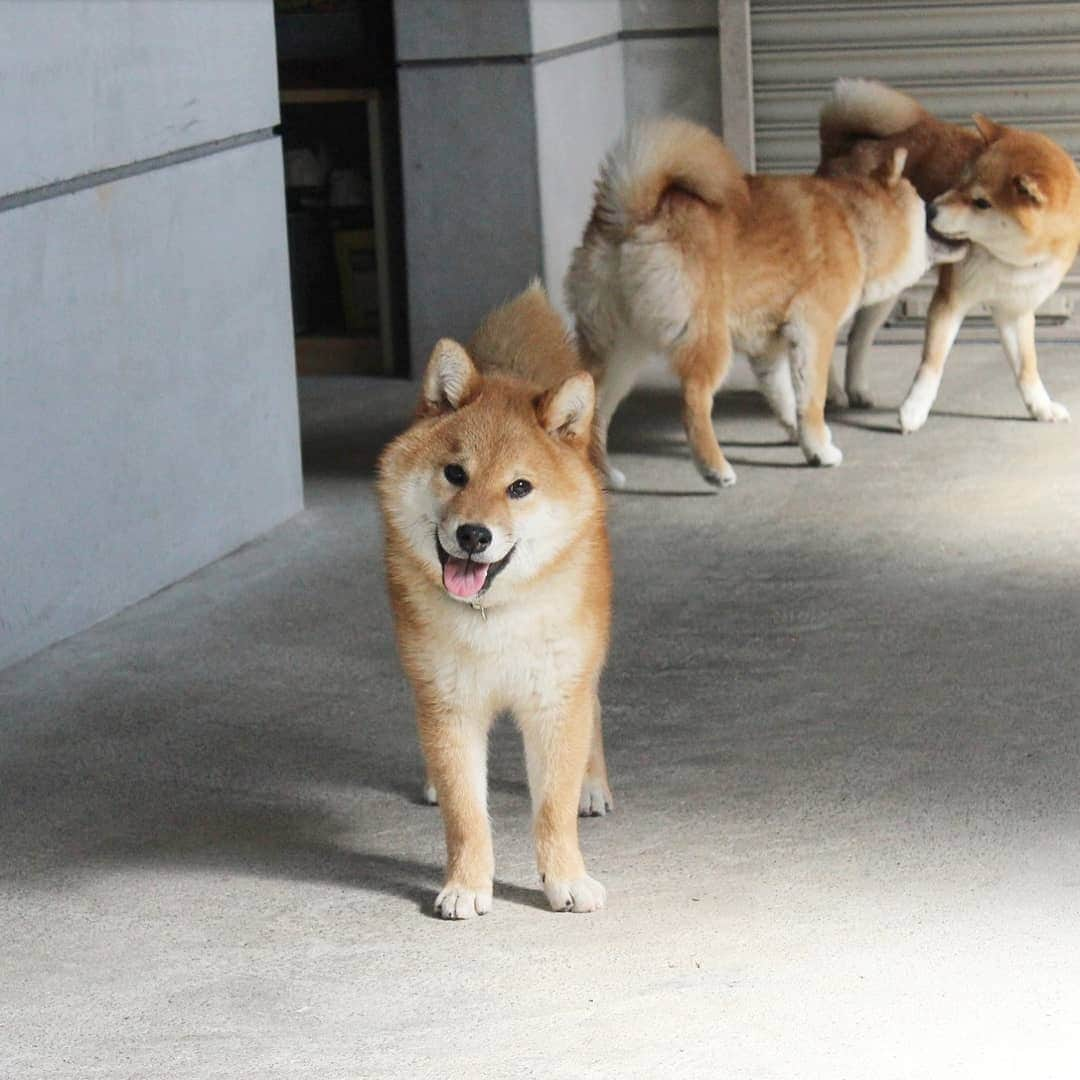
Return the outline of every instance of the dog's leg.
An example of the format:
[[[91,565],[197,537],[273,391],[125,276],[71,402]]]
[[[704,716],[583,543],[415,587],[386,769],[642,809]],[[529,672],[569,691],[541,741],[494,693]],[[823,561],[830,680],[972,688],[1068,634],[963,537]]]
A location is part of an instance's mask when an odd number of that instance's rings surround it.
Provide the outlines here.
[[[945,362],[967,311],[950,290],[943,289],[949,267],[944,267],[929,310],[921,364],[910,390],[899,411],[900,428],[905,433],[911,433],[922,427],[928,416],[939,387]]]
[[[874,407],[866,371],[866,362],[876,334],[887,319],[896,301],[896,296],[876,304],[867,306],[857,311],[848,336],[845,365],[845,394],[848,406],[854,409],[869,409]]]
[[[718,443],[712,423],[712,410],[714,395],[721,385],[730,365],[732,346],[726,326],[721,319],[718,331],[690,345],[686,345],[673,352],[674,367],[682,382],[683,400],[683,421],[696,466],[706,481],[718,487],[733,486],[736,481],[735,471],[727,461]]]
[[[806,460],[813,466],[834,466],[841,463],[843,455],[832,441],[830,430],[825,422],[824,413],[833,348],[835,341],[835,327],[830,330],[825,319],[810,320],[803,318],[786,323],[781,332],[789,344],[789,362],[798,410],[798,439]]]
[[[1033,311],[1017,316],[1008,316],[995,310],[993,314],[1007,358],[1014,372],[1021,395],[1030,415],[1036,420],[1046,422],[1069,421],[1069,411],[1062,405],[1051,400],[1038,373],[1035,340],[1035,319]]]
[[[614,413],[633,388],[640,372],[652,354],[647,350],[615,344],[602,367],[602,376],[598,379],[596,409],[596,433],[606,480],[609,487],[619,489],[626,485],[626,476],[610,463],[607,452],[608,429]]]
[[[422,705],[418,719],[421,742],[427,764],[429,781],[437,792],[444,822],[448,863],[446,883],[434,902],[436,913],[447,919],[463,919],[488,912],[491,908],[494,862],[491,834],[487,811],[487,723],[461,713]]]
[[[786,432],[791,442],[798,443],[798,418],[795,392],[793,387],[790,367],[785,357],[751,358],[751,364],[762,393],[777,419]]]
[[[603,816],[613,808],[613,799],[608,780],[604,753],[601,717],[601,706],[598,695],[593,695],[593,719],[589,752],[584,780],[582,784],[579,805],[579,816]]]
[[[585,912],[602,908],[606,898],[605,887],[587,875],[578,840],[578,809],[593,728],[593,691],[590,685],[578,688],[564,701],[541,708],[530,714],[517,714],[524,741],[527,771],[534,812],[534,828],[537,862],[546,896],[553,910]]]

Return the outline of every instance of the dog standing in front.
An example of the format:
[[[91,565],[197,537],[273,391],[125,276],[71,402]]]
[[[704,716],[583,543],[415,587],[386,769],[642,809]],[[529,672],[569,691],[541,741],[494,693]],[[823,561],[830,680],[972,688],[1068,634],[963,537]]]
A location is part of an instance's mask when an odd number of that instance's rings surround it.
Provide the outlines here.
[[[1035,309],[1056,291],[1080,248],[1080,174],[1069,155],[1048,137],[999,125],[977,113],[974,130],[938,120],[907,95],[874,80],[839,79],[820,116],[821,174],[829,177],[871,174],[899,150],[907,151],[905,174],[927,202],[931,231],[946,240],[970,246],[962,260],[942,267],[929,311],[921,365],[899,414],[902,431],[911,433],[924,425],[936,396],[946,359],[966,314],[978,303],[988,304],[1028,413],[1038,421],[1067,421],[1067,408],[1051,399],[1039,377],[1035,340]],[[895,295],[859,312],[849,336],[845,377],[846,403],[854,407],[873,406],[864,364],[872,341],[896,301]]]
[[[763,393],[790,437],[799,443],[808,463],[831,467],[843,459],[823,418],[832,354],[839,326],[861,305],[876,303],[915,282],[936,259],[955,257],[927,239],[924,206],[911,184],[901,178],[905,151],[899,150],[868,178],[777,177],[746,175],[718,137],[699,125],[671,118],[634,127],[607,157],[598,180],[593,212],[566,279],[567,302],[574,314],[583,360],[598,382],[598,436],[603,447],[611,417],[651,355],[665,355],[682,380],[683,420],[695,463],[706,481],[720,487],[735,483],[735,473],[718,444],[711,420],[713,397],[725,377],[734,349],[749,355]],[[604,456],[608,482],[618,488],[626,481]]]
[[[600,475],[593,462],[594,385],[543,290],[536,284],[486,319],[467,348],[447,339],[436,344],[424,377],[417,419],[380,457],[378,491],[385,524],[386,563],[399,652],[413,687],[428,778],[444,817],[448,863],[446,883],[435,902],[443,918],[462,919],[491,910],[494,860],[487,806],[487,731],[498,714],[510,711],[522,732],[533,810],[536,856],[545,894],[553,910],[591,911],[604,906],[605,889],[587,874],[578,843],[577,815],[602,815],[612,804],[603,754],[598,687],[608,643],[611,602],[611,566]]]

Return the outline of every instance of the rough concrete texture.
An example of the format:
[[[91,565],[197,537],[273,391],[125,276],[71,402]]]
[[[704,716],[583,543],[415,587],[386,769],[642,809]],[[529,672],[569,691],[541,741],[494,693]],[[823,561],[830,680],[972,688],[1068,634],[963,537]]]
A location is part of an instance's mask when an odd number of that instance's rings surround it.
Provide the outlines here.
[[[371,486],[373,455],[406,418],[413,391],[402,384],[319,382],[303,388],[308,510],[267,537],[124,613],[0,674],[1,1075],[9,1077],[542,1077],[906,1078],[1075,1077],[1080,1036],[1080,731],[1076,725],[1080,428],[1029,423],[995,346],[959,349],[926,430],[901,439],[891,411],[837,417],[833,429],[848,458],[839,470],[810,471],[745,389],[720,398],[716,421],[740,476],[736,489],[708,492],[689,467],[674,392],[665,379],[630,400],[612,435],[633,490],[610,501],[617,574],[617,625],[603,698],[617,812],[581,824],[588,866],[609,888],[609,908],[593,916],[547,912],[533,871],[523,766],[512,727],[497,729],[490,762],[499,877],[493,913],[464,924],[431,917],[443,851],[438,812],[416,802],[421,775],[406,686],[394,659]],[[1072,349],[1045,347],[1042,362],[1050,390],[1080,415],[1080,375]],[[915,366],[914,350],[881,348],[874,368],[882,401],[898,402]]]

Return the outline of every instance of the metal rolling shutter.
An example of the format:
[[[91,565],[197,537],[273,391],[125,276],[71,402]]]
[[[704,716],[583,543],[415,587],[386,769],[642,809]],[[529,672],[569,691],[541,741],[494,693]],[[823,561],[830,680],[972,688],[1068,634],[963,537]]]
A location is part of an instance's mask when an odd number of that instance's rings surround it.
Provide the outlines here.
[[[833,80],[840,76],[873,76],[913,95],[938,116],[967,124],[976,110],[999,121],[1040,131],[1060,142],[1075,158],[1080,158],[1080,2],[999,3],[918,1],[905,3],[750,0],[757,168],[764,172],[811,172],[817,165],[817,111]],[[1075,266],[1057,294],[1039,311],[1040,323],[1068,324],[1069,331],[1080,331],[1080,273]],[[917,322],[924,314],[932,287],[927,281],[911,290],[897,310],[897,322]]]

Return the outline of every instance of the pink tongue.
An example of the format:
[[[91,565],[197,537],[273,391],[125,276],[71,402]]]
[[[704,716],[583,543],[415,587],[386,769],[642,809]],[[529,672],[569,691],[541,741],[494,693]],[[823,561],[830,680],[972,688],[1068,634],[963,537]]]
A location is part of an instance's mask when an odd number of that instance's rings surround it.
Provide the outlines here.
[[[449,556],[443,569],[443,580],[445,588],[454,596],[465,599],[471,598],[478,594],[485,583],[489,565],[471,562]]]

